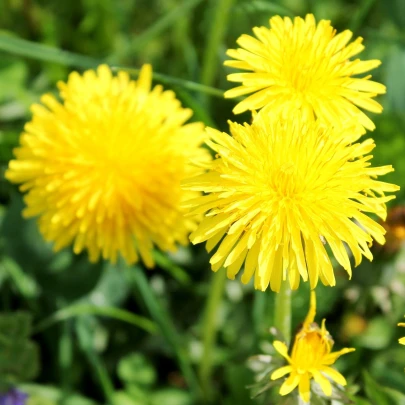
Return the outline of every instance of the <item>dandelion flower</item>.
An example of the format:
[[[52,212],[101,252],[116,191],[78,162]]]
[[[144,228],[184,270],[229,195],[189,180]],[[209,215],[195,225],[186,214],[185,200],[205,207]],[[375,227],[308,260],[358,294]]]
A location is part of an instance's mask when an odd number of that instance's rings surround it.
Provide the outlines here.
[[[86,249],[92,262],[101,258],[114,262],[120,254],[129,264],[142,259],[148,268],[153,266],[152,251],[154,245],[165,251],[174,249],[177,243],[187,243],[189,233],[195,226],[195,219],[184,219],[180,203],[191,196],[180,188],[180,182],[185,177],[199,173],[202,169],[189,163],[191,159],[202,164],[210,159],[208,152],[201,146],[205,136],[201,123],[184,124],[192,114],[191,110],[182,108],[173,91],[164,91],[159,85],[151,89],[151,65],[144,65],[137,81],[132,81],[127,73],[121,71],[115,78],[105,64],[95,71],[89,70],[80,75],[76,72],[71,73],[67,82],[58,84],[61,102],[48,93],[41,98],[42,105],[36,104],[32,106],[33,119],[27,123],[18,148],[14,151],[16,159],[11,161],[5,177],[12,182],[21,184],[21,191],[26,192],[24,217],[38,216],[39,230],[47,241],[53,241],[55,251],[72,244],[76,255]]]
[[[400,344],[405,345],[405,337],[401,338],[400,337],[399,342]],[[405,323],[398,323],[398,326],[405,327]]]
[[[325,126],[318,121],[308,121],[298,115],[293,119],[286,119],[281,115],[259,113],[255,117],[253,123],[241,125],[230,122],[230,130],[233,137],[213,129],[207,129],[210,139],[206,142],[218,155],[211,164],[209,172],[187,180],[183,184],[188,190],[201,191],[207,194],[185,203],[192,213],[206,213],[197,230],[190,235],[192,243],[207,242],[208,252],[220,244],[210,261],[214,272],[222,266],[227,268],[228,277],[234,279],[244,262],[242,282],[247,283],[254,274],[255,288],[265,290],[269,284],[272,290],[279,291],[282,280],[289,278],[291,289],[297,289],[301,275],[304,281],[310,280],[311,288],[316,286],[319,278],[326,285],[335,286],[335,280],[332,265],[324,245],[328,245],[335,258],[351,276],[351,265],[345,243],[353,254],[356,266],[360,263],[363,255],[372,261],[372,255],[369,249],[373,238],[380,244],[384,243],[384,228],[363,213],[372,213],[384,219],[386,215],[385,203],[393,198],[383,193],[399,190],[397,186],[379,181],[375,178],[393,170],[391,166],[371,167],[369,153],[375,146],[372,139],[359,143],[354,142],[361,136],[363,129],[360,125],[339,127]]]
[[[239,103],[234,110],[235,115],[248,110],[257,110],[265,106],[267,110],[273,110],[278,107],[293,111],[300,109],[307,115],[317,117],[331,123],[355,116],[364,127],[371,130],[375,128],[374,124],[358,107],[379,114],[382,110],[381,105],[373,99],[376,95],[385,93],[386,89],[384,85],[370,80],[370,75],[358,78],[352,77],[373,69],[380,65],[380,60],[362,61],[358,59],[352,60],[353,56],[358,54],[364,49],[361,36],[349,44],[353,33],[348,29],[336,35],[336,31],[327,20],[321,20],[317,25],[313,15],[309,14],[304,18],[296,17],[293,21],[287,17],[274,16],[270,20],[270,29],[265,27],[254,27],[253,31],[257,39],[248,35],[243,35],[236,41],[241,48],[234,50],[228,50],[227,55],[234,59],[224,62],[228,66],[245,70],[250,72],[230,74],[228,80],[241,83],[240,86],[226,92],[224,97],[231,98],[254,93]]]
[[[332,394],[332,387],[330,379],[343,386],[346,386],[346,380],[340,373],[331,367],[340,356],[356,350],[352,348],[345,348],[336,352],[332,352],[333,342],[332,338],[325,326],[325,320],[323,320],[321,328],[314,322],[316,311],[316,301],[315,292],[312,290],[310,308],[307,316],[301,329],[296,335],[291,355],[288,354],[288,349],[286,345],[280,341],[274,341],[274,348],[288,361],[289,365],[281,367],[272,373],[271,378],[273,380],[279,379],[287,374],[290,374],[280,389],[280,395],[286,395],[291,392],[298,386],[299,393],[304,402],[310,402],[310,380],[313,378],[320,386],[325,395],[330,397]]]

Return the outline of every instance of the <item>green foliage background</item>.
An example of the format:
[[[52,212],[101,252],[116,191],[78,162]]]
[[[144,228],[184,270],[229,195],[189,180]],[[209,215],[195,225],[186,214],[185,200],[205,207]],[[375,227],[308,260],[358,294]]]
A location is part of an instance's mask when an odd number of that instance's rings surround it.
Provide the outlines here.
[[[242,405],[280,403],[275,389],[251,400],[252,391],[244,387],[255,384],[255,374],[245,363],[250,356],[261,353],[273,355],[269,330],[273,320],[273,292],[262,293],[210,271],[204,247],[181,248],[175,255],[155,254],[158,265],[153,271],[105,263],[89,265],[86,255],[75,256],[67,249],[57,254],[41,239],[34,222],[21,219],[22,200],[17,188],[7,183],[3,175],[24,124],[30,117],[29,106],[45,92],[54,92],[57,80],[65,80],[71,70],[95,67],[100,61],[137,70],[145,62],[152,63],[157,81],[174,89],[184,105],[195,110],[194,119],[224,130],[228,119],[242,121],[250,119],[248,115],[234,117],[231,111],[236,102],[222,99],[222,91],[230,87],[223,64],[226,49],[234,47],[236,38],[257,25],[268,25],[268,18],[275,14],[293,16],[313,12],[317,19],[330,19],[338,31],[348,28],[364,38],[366,49],[361,55],[361,59],[382,59],[383,65],[373,73],[375,79],[387,85],[387,95],[378,98],[385,108],[383,114],[372,117],[378,127],[371,135],[377,142],[373,161],[375,165],[392,164],[396,171],[385,178],[403,187],[392,205],[404,204],[405,193],[405,0],[87,0],[67,1],[45,0],[0,0],[0,256],[0,310],[11,314],[0,319],[0,384],[16,384],[31,395],[28,405],[92,405],[96,404],[125,405],[155,404],[182,405],[201,403]],[[387,249],[375,249],[375,260],[355,269],[352,281],[336,266],[337,288],[318,287],[318,322],[324,317],[338,347],[356,347],[356,352],[341,359],[337,366],[349,380],[349,395],[356,404],[405,404],[405,348],[396,342],[405,331],[395,327],[405,313],[405,248],[391,243]],[[293,295],[293,329],[302,322],[308,307],[308,287],[303,285]],[[285,404],[296,403],[296,399],[286,398]]]

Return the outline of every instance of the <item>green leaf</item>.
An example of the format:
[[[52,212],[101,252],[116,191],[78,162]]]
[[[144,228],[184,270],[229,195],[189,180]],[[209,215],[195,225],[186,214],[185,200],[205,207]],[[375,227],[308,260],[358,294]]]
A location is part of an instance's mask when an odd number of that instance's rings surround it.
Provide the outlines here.
[[[26,405],[59,405],[63,403],[63,405],[98,405],[97,403],[89,399],[71,392],[67,395],[59,389],[54,387],[36,384],[24,384],[19,386],[21,390],[29,395],[29,399]]]
[[[0,376],[11,383],[22,382],[28,381],[34,379],[37,375],[39,371],[39,353],[38,346],[32,342],[27,341],[23,342],[13,342],[13,344],[7,345],[1,345],[0,362]]]
[[[247,386],[253,382],[253,373],[244,365],[234,365],[230,364],[225,370],[225,376],[229,393],[229,399],[233,398],[234,402],[242,402],[248,404],[250,401],[250,393]]]
[[[157,393],[152,393],[150,401],[151,401],[151,405],[162,405],[160,404],[169,405],[190,405],[194,404],[194,403],[190,394],[182,390],[174,388],[167,388],[158,391]]]
[[[405,405],[405,394],[394,389],[387,387],[383,387],[383,389],[386,395],[391,399],[391,403],[392,403],[396,405]]]
[[[35,219],[26,220],[21,215],[24,205],[21,195],[17,192],[13,192],[11,200],[0,228],[1,234],[4,238],[4,252],[20,267],[21,271],[13,267],[9,269],[18,277],[14,281],[19,288],[21,294],[28,294],[25,298],[31,298],[30,294],[34,294],[34,289],[26,279],[32,277],[41,293],[49,297],[56,297],[65,301],[73,301],[86,295],[98,285],[103,268],[103,263],[90,264],[86,254],[77,256],[73,254],[69,248],[57,253],[53,252],[51,244],[45,242],[39,231]]]
[[[0,262],[0,273],[8,276],[12,281],[17,291],[24,297],[28,299],[37,297],[39,294],[39,289],[34,279],[27,274],[22,269],[12,258],[8,257],[3,257]]]
[[[172,277],[184,285],[190,285],[191,279],[187,272],[182,268],[174,263],[167,255],[162,253],[159,251],[154,251],[153,256],[158,266],[165,270],[172,275]]]
[[[114,401],[114,405],[146,405],[144,400],[142,399],[138,399],[134,398],[130,395],[127,393],[123,391],[119,391],[114,393],[113,399]]]
[[[102,62],[100,61],[86,56],[75,54],[71,52],[65,51],[45,45],[22,39],[14,36],[10,33],[0,31],[0,50],[13,54],[31,58],[65,65],[82,67],[83,68],[90,68],[96,66]]]
[[[27,79],[28,71],[26,63],[20,60],[15,61],[7,61],[2,58],[0,61],[0,87],[2,90],[0,93],[0,103],[9,99],[15,99],[17,95],[24,91],[25,80]]]
[[[156,381],[157,377],[155,369],[145,356],[139,353],[133,353],[126,356],[120,360],[117,371],[118,375],[123,382],[127,384],[136,384],[145,387],[149,387],[153,385]]]
[[[363,372],[363,377],[365,385],[365,389],[367,396],[370,400],[373,405],[393,405],[389,398],[383,390],[375,380],[371,376],[365,369]]]
[[[120,306],[130,293],[130,287],[127,282],[124,272],[119,268],[109,262],[103,263],[103,271],[99,280],[93,290],[89,293],[88,298],[89,301],[99,306]]]
[[[41,397],[35,396],[30,396],[27,401],[26,404],[27,405],[57,405],[56,402],[52,401],[52,400]],[[66,401],[65,404],[67,403]]]
[[[4,336],[13,341],[25,340],[30,337],[31,332],[32,318],[30,314],[26,312],[14,312],[10,313],[4,313],[0,314],[0,336]]]
[[[21,312],[0,314],[0,375],[3,380],[10,383],[26,382],[36,377],[39,370],[39,350],[36,344],[28,340],[31,330],[31,318],[29,314]]]

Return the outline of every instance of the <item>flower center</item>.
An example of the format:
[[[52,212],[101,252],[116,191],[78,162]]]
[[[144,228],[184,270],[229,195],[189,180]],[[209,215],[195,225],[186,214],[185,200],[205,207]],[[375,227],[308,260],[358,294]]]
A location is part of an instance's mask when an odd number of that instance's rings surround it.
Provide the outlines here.
[[[318,44],[318,48],[314,48],[314,44],[310,42],[302,43],[299,40],[291,38],[288,50],[283,57],[283,61],[280,67],[280,74],[284,79],[287,87],[298,96],[304,97],[309,92],[318,91],[326,84],[325,81],[331,74],[328,63],[328,58],[325,57],[325,48],[324,44]]]
[[[310,91],[313,84],[313,78],[311,66],[306,64],[295,66],[295,69],[291,69],[289,77],[289,81],[292,88],[298,93],[302,94],[308,91]]]
[[[297,169],[293,162],[284,162],[279,168],[275,169],[271,178],[269,186],[275,193],[278,199],[282,201],[294,199],[296,198],[299,191],[300,186],[299,177],[297,173]]]
[[[318,368],[322,361],[323,357],[331,352],[331,346],[326,337],[322,335],[321,331],[315,330],[316,331],[303,332],[297,336],[294,346],[292,355],[292,359],[297,368],[303,372],[304,372],[312,368]]]

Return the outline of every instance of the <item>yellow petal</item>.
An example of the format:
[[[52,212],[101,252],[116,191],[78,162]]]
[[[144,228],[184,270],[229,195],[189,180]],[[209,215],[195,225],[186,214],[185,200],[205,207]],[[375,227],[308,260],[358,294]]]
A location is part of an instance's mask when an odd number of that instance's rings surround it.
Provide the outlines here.
[[[284,366],[274,371],[271,375],[271,380],[275,380],[278,379],[291,372],[292,368],[291,366]]]
[[[280,341],[274,341],[273,344],[274,348],[285,358],[290,362],[291,362],[291,360],[288,354],[288,349],[286,345],[286,344]]]
[[[344,377],[344,376],[334,369],[330,367],[324,367],[320,370],[322,371],[330,377],[337,383],[342,386],[345,386],[347,383],[345,378]]]
[[[302,375],[301,376],[299,384],[299,393],[304,402],[309,403],[310,401],[310,378],[308,374],[309,373],[306,373]]]
[[[320,386],[325,395],[329,397],[332,395],[332,386],[328,379],[322,375],[319,371],[315,369],[311,369],[310,371],[313,375],[314,379]]]
[[[300,376],[296,373],[292,373],[282,385],[279,392],[281,396],[287,395],[291,392],[296,388],[300,381]]]

